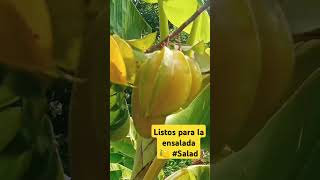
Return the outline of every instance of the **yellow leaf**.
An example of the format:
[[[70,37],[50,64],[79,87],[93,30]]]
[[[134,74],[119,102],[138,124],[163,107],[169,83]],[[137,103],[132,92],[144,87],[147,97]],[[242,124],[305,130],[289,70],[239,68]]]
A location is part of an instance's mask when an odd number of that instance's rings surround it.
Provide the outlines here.
[[[145,51],[153,45],[156,39],[157,33],[158,32],[154,32],[154,33],[149,34],[145,36],[141,39],[137,39],[129,40],[127,42],[134,47],[140,50]]]
[[[122,56],[118,45],[117,44],[117,43],[111,35],[110,37],[110,81],[114,83],[121,84],[126,84],[127,80],[126,79],[127,76],[125,64]]]
[[[131,83],[135,82],[134,81],[137,68],[136,61],[134,57],[134,54],[132,49],[128,43],[124,40],[122,39],[117,35],[113,35],[114,40],[117,42],[117,46],[118,45],[122,56],[126,67],[127,75],[127,80]]]

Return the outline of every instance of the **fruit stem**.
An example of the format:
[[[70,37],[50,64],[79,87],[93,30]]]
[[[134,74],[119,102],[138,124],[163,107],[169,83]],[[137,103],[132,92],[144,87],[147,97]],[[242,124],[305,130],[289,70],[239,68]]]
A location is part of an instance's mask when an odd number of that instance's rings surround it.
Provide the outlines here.
[[[169,34],[169,31],[168,20],[164,11],[163,2],[163,0],[159,0],[158,2],[159,8],[159,19],[160,35],[160,41],[164,40]]]
[[[158,159],[156,156],[155,158],[150,166],[143,179],[144,180],[151,180],[156,179],[156,178],[164,165],[165,165],[166,159]]]

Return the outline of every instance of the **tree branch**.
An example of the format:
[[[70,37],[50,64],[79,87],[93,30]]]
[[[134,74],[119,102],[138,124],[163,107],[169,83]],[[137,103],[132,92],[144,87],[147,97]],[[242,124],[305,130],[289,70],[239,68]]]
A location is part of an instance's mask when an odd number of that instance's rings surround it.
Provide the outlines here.
[[[312,31],[299,34],[297,34],[293,35],[294,42],[307,41],[315,39],[320,39],[320,29],[316,29]]]
[[[168,36],[159,43],[153,46],[146,51],[148,53],[152,52],[161,48],[162,44],[169,41],[169,40],[173,38],[183,31],[183,29],[184,29],[192,22],[205,10],[210,6],[210,1],[207,1],[204,5],[197,10],[191,17],[184,22],[181,26]]]

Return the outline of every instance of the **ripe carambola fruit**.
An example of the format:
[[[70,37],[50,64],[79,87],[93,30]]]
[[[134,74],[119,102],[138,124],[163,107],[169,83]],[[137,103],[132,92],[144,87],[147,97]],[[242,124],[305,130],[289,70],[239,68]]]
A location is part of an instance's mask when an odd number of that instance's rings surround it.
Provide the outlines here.
[[[213,136],[214,150],[214,154],[219,152],[227,142],[230,142],[237,134],[240,129],[248,118],[248,114],[253,105],[257,87],[260,78],[261,66],[261,55],[260,42],[255,21],[253,17],[253,12],[247,0],[216,0],[213,2],[214,14],[213,16],[215,24],[213,28],[214,46],[213,77],[213,102],[214,106],[213,115],[214,138]]]
[[[192,76],[192,80],[191,89],[188,100],[186,101],[188,102],[187,104],[193,100],[196,96],[200,90],[201,88],[203,78],[201,72],[201,70],[199,66],[196,61],[188,56],[185,56],[189,64],[190,69]]]
[[[239,133],[234,143],[230,144],[234,150],[238,150],[248,143],[249,140],[254,137],[259,130],[262,129],[266,122],[282,103],[283,99],[287,93],[293,75],[294,65],[294,46],[291,34],[289,30],[287,22],[283,13],[277,1],[273,0],[250,0],[258,28],[259,36],[261,44],[262,54],[262,71],[256,96],[254,105],[250,113],[245,125]]]
[[[191,64],[189,62],[181,51],[171,50],[165,47],[160,51],[155,52],[150,59],[145,62],[141,67],[138,72],[133,90],[132,99],[132,116],[134,123],[136,129],[140,135],[147,138],[151,136],[151,128],[152,124],[163,124],[167,115],[171,114],[178,110],[186,104],[190,97],[194,97],[198,92],[201,86],[201,82],[198,82],[200,78],[198,73],[200,73],[191,61]]]

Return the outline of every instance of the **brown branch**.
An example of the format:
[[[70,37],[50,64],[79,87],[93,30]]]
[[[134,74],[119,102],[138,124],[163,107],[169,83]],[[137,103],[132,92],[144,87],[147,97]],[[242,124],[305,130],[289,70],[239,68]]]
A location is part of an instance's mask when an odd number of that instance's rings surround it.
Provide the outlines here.
[[[205,10],[210,6],[210,1],[208,1],[201,7],[188,19],[177,29],[174,32],[169,35],[159,43],[153,46],[146,51],[146,53],[149,53],[154,51],[160,49],[163,44],[163,43],[167,42],[171,39],[178,35],[179,34],[192,22]]]
[[[307,41],[315,39],[320,39],[320,29],[316,29],[308,32],[306,32],[299,34],[294,34],[293,37],[294,42],[297,43],[295,42]]]

